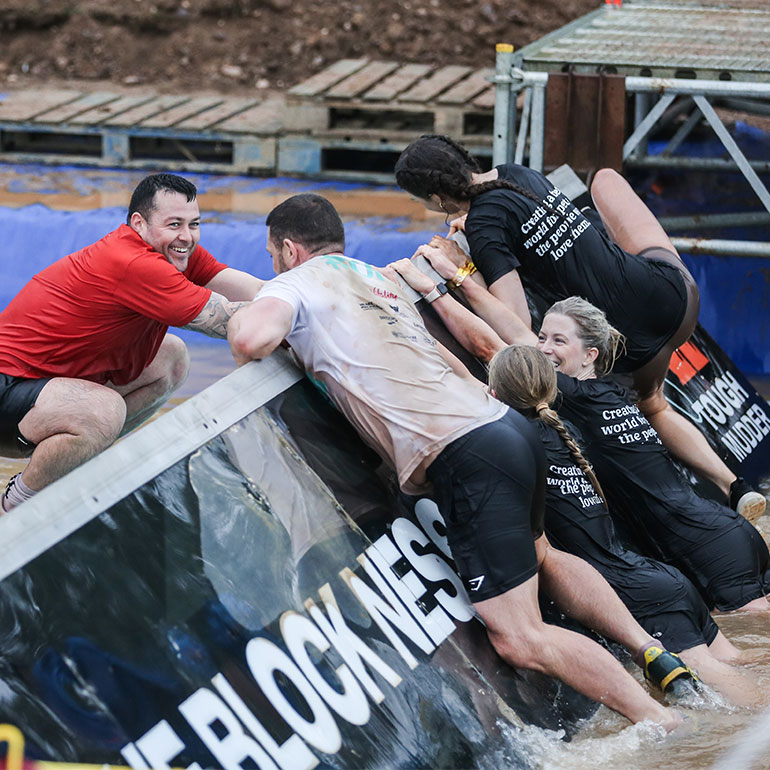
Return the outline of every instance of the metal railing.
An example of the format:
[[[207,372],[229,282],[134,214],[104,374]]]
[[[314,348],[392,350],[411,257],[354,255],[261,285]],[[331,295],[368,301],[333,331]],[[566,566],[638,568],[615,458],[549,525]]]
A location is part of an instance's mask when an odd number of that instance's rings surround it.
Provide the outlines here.
[[[623,145],[623,161],[630,166],[738,171],[744,176],[766,211],[770,214],[770,193],[757,172],[770,172],[770,162],[749,160],[729,133],[710,100],[720,98],[757,100],[770,106],[770,83],[627,76],[625,82],[626,92],[635,95],[635,126]],[[528,148],[527,166],[543,171],[544,161],[547,72],[523,70],[512,45],[497,45],[496,60],[493,165],[513,161],[523,165]],[[737,256],[770,257],[770,242],[674,238],[675,246],[691,253],[728,254]],[[731,159],[674,157],[673,153],[703,119],[709,124]],[[678,97],[685,97],[692,103],[684,106],[692,111],[659,155],[647,155],[646,139]],[[728,215],[739,219],[749,217],[753,223],[765,223],[764,214],[749,212]],[[699,224],[705,227],[723,226],[703,216]],[[517,114],[517,96],[523,91],[521,115]],[[686,224],[683,217],[677,225],[684,227],[695,222],[695,218]]]

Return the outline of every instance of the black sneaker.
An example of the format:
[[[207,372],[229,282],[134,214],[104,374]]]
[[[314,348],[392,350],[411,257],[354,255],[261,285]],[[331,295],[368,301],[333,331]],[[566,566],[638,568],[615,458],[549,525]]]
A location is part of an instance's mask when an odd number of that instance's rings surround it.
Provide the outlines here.
[[[22,473],[17,473],[10,478],[8,482],[0,500],[0,514],[10,511],[6,506],[6,499],[9,493],[15,485],[17,477],[19,477]]]
[[[731,484],[729,498],[729,503],[730,507],[753,524],[764,514],[766,507],[766,499],[762,494],[752,489],[750,485],[740,476]]]
[[[679,656],[655,645],[651,645],[644,650],[644,663],[643,668],[645,679],[665,693],[673,690],[675,682],[689,681],[695,683],[699,681],[697,676],[682,660]]]

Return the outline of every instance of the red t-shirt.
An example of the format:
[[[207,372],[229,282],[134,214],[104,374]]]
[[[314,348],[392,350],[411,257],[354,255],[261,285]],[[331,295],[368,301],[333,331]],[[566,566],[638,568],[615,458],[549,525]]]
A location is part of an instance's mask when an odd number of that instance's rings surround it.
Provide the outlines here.
[[[169,326],[185,326],[199,314],[212,293],[203,286],[226,267],[199,245],[191,255],[187,269],[182,273],[156,252],[132,229],[124,224],[97,242],[57,261],[33,277],[0,315],[0,372],[13,376],[35,378],[62,376],[123,385],[137,378],[155,356]]]

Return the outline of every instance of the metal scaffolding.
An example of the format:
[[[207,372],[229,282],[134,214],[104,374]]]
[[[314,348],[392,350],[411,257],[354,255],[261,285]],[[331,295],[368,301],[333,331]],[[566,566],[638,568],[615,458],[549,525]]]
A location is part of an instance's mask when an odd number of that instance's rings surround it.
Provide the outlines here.
[[[698,217],[677,217],[664,222],[668,230],[770,224],[770,193],[758,173],[770,172],[770,161],[748,159],[734,140],[715,109],[715,103],[762,114],[770,114],[770,61],[766,39],[770,23],[770,9],[758,7],[758,0],[688,1],[650,2],[639,0],[620,6],[609,4],[515,53],[510,45],[497,46],[493,164],[515,161],[542,171],[544,162],[546,94],[549,73],[569,71],[581,73],[609,73],[625,75],[625,90],[633,100],[634,114],[633,129],[623,144],[623,164],[629,166],[741,172],[767,213],[753,211]],[[676,246],[686,252],[770,257],[770,242],[672,238]],[[674,154],[695,127],[706,121],[730,157],[692,158]],[[648,154],[647,139],[653,129],[676,117],[682,122],[660,154]],[[522,104],[518,115],[517,98]]]

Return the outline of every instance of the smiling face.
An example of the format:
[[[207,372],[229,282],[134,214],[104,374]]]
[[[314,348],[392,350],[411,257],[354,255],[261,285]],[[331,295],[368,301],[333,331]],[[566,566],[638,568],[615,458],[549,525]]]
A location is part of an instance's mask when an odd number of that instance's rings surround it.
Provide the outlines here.
[[[595,377],[594,363],[598,354],[597,348],[587,348],[579,335],[577,324],[571,317],[557,313],[548,313],[545,317],[538,338],[537,348],[542,351],[553,364],[556,370],[577,379],[587,379]]]
[[[156,194],[147,220],[138,212],[134,212],[131,217],[131,226],[152,249],[161,254],[182,273],[186,269],[191,255],[198,244],[200,236],[200,214],[197,199],[188,202],[184,194],[163,190]]]

